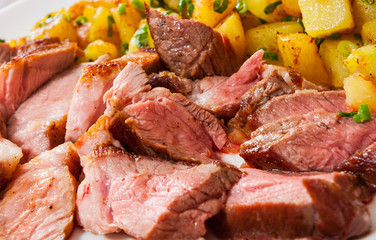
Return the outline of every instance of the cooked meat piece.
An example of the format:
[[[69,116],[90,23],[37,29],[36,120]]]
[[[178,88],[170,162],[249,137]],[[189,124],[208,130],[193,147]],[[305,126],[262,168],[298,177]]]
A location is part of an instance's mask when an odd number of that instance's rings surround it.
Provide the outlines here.
[[[263,65],[261,70],[262,74],[261,76],[261,80],[254,85],[250,90],[243,95],[241,99],[240,108],[235,117],[229,123],[229,127],[243,128],[247,122],[247,118],[257,109],[271,99],[275,97],[293,93],[298,90],[305,89],[317,89],[318,87],[307,81],[303,78],[294,69],[277,66],[269,65]]]
[[[278,239],[315,238],[320,239],[346,239],[367,233],[370,228],[370,217],[366,207],[362,202],[361,188],[354,184],[354,175],[343,173],[317,174],[307,175],[278,174],[255,169],[241,169],[245,173],[238,183],[234,185],[230,192],[225,206],[218,215],[209,220],[208,224],[219,237],[229,239],[270,239],[278,236]]]
[[[28,163],[18,167],[12,178],[12,180],[4,192],[4,196],[0,203],[0,236],[6,239],[66,239],[71,233],[73,226],[73,220],[75,208],[76,184],[76,179],[72,176],[78,174],[79,161],[78,156],[71,143],[66,143],[48,151],[43,153]]]
[[[364,149],[376,140],[376,115],[372,120],[362,123],[355,123],[352,118],[341,117],[336,113],[312,112],[302,116],[296,115],[261,126],[256,131],[252,132],[250,140],[242,144],[240,155],[249,163],[259,168],[266,169],[277,169],[293,171],[321,171],[330,172],[334,170],[345,160],[359,149]]]
[[[84,69],[83,74],[76,86],[68,116],[66,130],[67,128],[66,139],[68,141],[75,141],[104,113],[106,106],[103,100],[103,96],[107,90],[111,88],[113,81],[120,72],[127,64],[129,62],[134,62],[142,65],[146,72],[159,71],[161,68],[158,55],[152,51],[140,51],[126,55],[121,58],[104,63],[95,64],[87,67]]]
[[[149,84],[152,88],[159,87],[163,87],[169,89],[171,92],[176,93],[180,93],[186,95],[191,93],[193,86],[193,82],[189,79],[177,76],[174,73],[170,72],[164,71],[157,74],[155,73],[149,76]]]
[[[223,118],[232,118],[238,110],[240,105],[240,101],[243,94],[250,90],[260,79],[260,69],[262,65],[262,61],[263,51],[261,50],[257,52],[245,62],[244,62],[239,71],[227,79],[220,77],[205,78],[196,84],[189,98],[196,104],[211,112],[217,116]]]
[[[225,198],[225,193],[240,177],[239,171],[217,163],[204,164],[191,166],[181,163],[176,163],[156,158],[141,156],[133,157],[123,150],[109,146],[97,146],[93,153],[82,159],[85,178],[78,187],[77,198],[77,219],[86,231],[91,231],[97,234],[116,232],[121,230],[138,239],[196,239],[206,233],[205,220],[217,213],[223,205]]]
[[[5,119],[4,119],[2,114],[0,111],[0,137],[7,137],[7,129]]]
[[[337,169],[339,171],[345,171],[357,175],[367,186],[371,191],[376,191],[376,142],[371,144],[371,145],[364,149],[356,151],[356,152],[343,162],[341,163]]]
[[[49,150],[65,142],[66,122],[69,109],[75,86],[82,72],[82,68],[88,64],[80,64],[74,66],[62,73],[58,75],[51,80],[24,102],[8,120],[8,135],[10,140],[22,148],[24,155],[22,162],[27,162],[44,151]]]
[[[163,62],[169,70],[175,72],[177,75],[194,79],[200,79],[206,76],[229,76],[238,70],[243,59],[239,62],[236,57],[235,53],[227,36],[222,35],[211,27],[197,21],[182,19],[178,19],[172,16],[166,15],[156,10],[146,6],[145,11],[151,35],[157,52]]]
[[[332,113],[345,112],[346,110],[345,102],[346,98],[344,91],[324,91],[320,92],[316,90],[305,90],[301,91],[298,91],[292,94],[285,95],[274,97],[262,105],[259,105],[257,109],[254,109],[247,119],[247,129],[254,130],[263,125],[280,119],[294,115],[303,115],[310,112],[317,111],[330,112]]]
[[[19,54],[10,61],[0,66],[0,110],[6,119],[12,114],[13,114],[20,104],[24,101],[36,90],[54,75],[64,70],[72,64],[74,60],[77,47],[75,43],[66,42],[62,43],[56,43],[46,44],[42,40],[37,45],[41,47],[29,47],[31,48]],[[44,40],[48,42],[50,40]]]
[[[0,137],[0,190],[2,190],[5,185],[11,178],[19,162],[23,155],[22,153],[22,149],[20,148],[16,145],[8,140]]]
[[[11,60],[11,59],[13,55],[13,50],[8,44],[4,43],[0,43],[0,65],[1,65]]]

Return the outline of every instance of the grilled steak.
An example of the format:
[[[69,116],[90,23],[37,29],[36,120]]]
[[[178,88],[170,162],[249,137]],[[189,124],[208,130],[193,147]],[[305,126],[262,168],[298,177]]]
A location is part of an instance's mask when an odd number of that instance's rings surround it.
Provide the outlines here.
[[[261,50],[257,52],[243,64],[237,73],[228,78],[220,77],[209,77],[197,82],[189,98],[196,104],[211,112],[217,116],[223,118],[229,118],[233,117],[239,108],[242,95],[251,89],[260,79],[260,74],[259,74],[262,64],[263,51]]]
[[[254,169],[242,169],[244,175],[228,194],[228,198],[225,206],[218,215],[209,220],[209,226],[219,237],[229,239],[270,239],[278,236],[278,239],[308,238],[329,239],[346,239],[366,233],[370,228],[370,217],[366,207],[361,201],[361,189],[354,184],[354,178],[351,174],[341,173],[302,175],[280,174]]]
[[[164,71],[157,74],[155,73],[149,76],[149,84],[152,88],[159,87],[163,87],[169,89],[171,92],[176,93],[180,93],[186,95],[191,93],[193,86],[193,82],[189,79],[177,76],[174,73],[170,72]]]
[[[64,143],[66,122],[69,109],[75,86],[82,72],[81,69],[88,64],[79,64],[69,69],[55,77],[36,92],[20,106],[14,114],[8,119],[8,135],[10,140],[22,148],[24,155],[22,162],[26,162],[38,155],[42,152],[53,148]]]
[[[168,69],[180,76],[195,79],[200,79],[206,76],[229,76],[238,70],[241,64],[237,59],[235,53],[227,36],[223,36],[218,32],[212,28],[200,22],[184,19],[178,19],[172,16],[166,15],[158,11],[146,6],[145,11],[151,35],[154,41],[155,48],[162,61]]]
[[[104,113],[106,106],[103,102],[103,96],[107,90],[111,88],[113,81],[120,72],[127,64],[129,62],[134,62],[142,65],[146,72],[158,71],[161,67],[159,61],[158,55],[152,51],[139,51],[134,53],[125,55],[121,58],[104,63],[100,63],[92,65],[84,69],[83,74],[76,86],[74,94],[72,99],[72,103],[68,114],[66,140],[75,141]]]
[[[5,190],[3,198],[0,203],[0,239],[66,239],[70,234],[72,230],[75,207],[76,185],[76,181],[72,174],[76,175],[79,162],[78,156],[71,143],[66,143],[54,149],[43,153],[28,163],[18,167],[13,176],[12,181]]]
[[[22,149],[10,141],[0,137],[0,190],[2,190],[5,185],[11,178],[19,162],[23,155],[22,153]]]
[[[41,41],[36,44],[40,47],[31,47],[26,50],[23,50],[8,62],[0,66],[0,110],[6,119],[16,110],[21,103],[27,99],[30,95],[55,74],[61,72],[72,64],[75,56],[76,48],[76,44],[71,42],[45,44],[45,42]],[[49,40],[46,40],[49,43]]]
[[[371,191],[376,191],[376,141],[366,148],[357,151],[338,166],[337,170],[344,171],[357,175],[367,186]]]
[[[313,112],[302,116],[296,115],[261,126],[256,131],[252,132],[250,140],[242,144],[240,155],[249,163],[259,168],[268,169],[278,169],[294,171],[323,171],[330,172],[334,170],[346,159],[353,154],[356,150],[365,148],[376,140],[376,120],[375,115],[372,120],[362,123],[355,123],[352,118],[344,118],[335,113]]]

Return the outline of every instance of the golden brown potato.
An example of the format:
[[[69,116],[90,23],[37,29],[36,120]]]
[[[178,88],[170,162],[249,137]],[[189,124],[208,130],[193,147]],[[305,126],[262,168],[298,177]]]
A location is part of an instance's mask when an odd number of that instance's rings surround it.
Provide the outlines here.
[[[344,79],[344,87],[346,94],[346,105],[352,109],[352,111],[357,111],[360,105],[367,104],[371,112],[376,112],[376,86],[374,82],[373,82],[363,75],[356,73]]]
[[[151,36],[147,23],[145,19],[144,19],[140,21],[138,30],[135,33],[129,43],[129,48],[128,52],[133,52],[137,51],[140,47],[147,46],[152,48],[154,47],[153,40],[151,37]]]
[[[194,8],[192,19],[199,21],[208,25],[212,27],[216,26],[219,22],[232,12],[233,9],[236,5],[237,1],[235,0],[229,0],[227,8],[221,13],[216,12],[213,8],[214,0],[193,0]]]
[[[345,59],[344,63],[351,73],[353,73],[357,72],[362,74],[366,77],[376,82],[376,46],[374,45],[367,45],[352,51],[352,53]]]
[[[125,8],[125,14],[119,14],[119,12],[118,8],[112,8],[111,11],[113,18],[114,16],[115,23],[119,32],[121,42],[125,43],[129,43],[132,37],[138,28],[139,27],[139,23],[141,20],[141,16],[139,12],[129,4],[127,4]]]
[[[102,40],[96,40],[88,45],[84,50],[84,57],[80,59],[80,62],[94,61],[99,57],[105,54],[108,54],[110,58],[111,59],[119,57],[119,52],[116,46],[113,44],[109,42],[105,42]]]
[[[369,21],[364,24],[361,31],[361,34],[363,42],[369,44],[376,44],[376,18],[374,19]]]
[[[267,22],[275,22],[280,20],[284,18],[286,15],[285,11],[283,9],[282,4],[277,5],[275,9],[275,10],[268,14],[264,12],[266,8],[272,4],[280,3],[280,1],[276,0],[246,0],[248,7],[249,11],[258,17],[266,21]]]
[[[299,17],[301,16],[301,13],[299,5],[299,0],[282,0],[282,6],[284,10],[287,14],[292,16]]]
[[[359,34],[361,30],[363,25],[367,22],[371,20],[376,18],[376,4],[370,4],[362,0],[353,0],[353,6],[352,4],[353,9],[353,13],[355,25],[354,32]]]

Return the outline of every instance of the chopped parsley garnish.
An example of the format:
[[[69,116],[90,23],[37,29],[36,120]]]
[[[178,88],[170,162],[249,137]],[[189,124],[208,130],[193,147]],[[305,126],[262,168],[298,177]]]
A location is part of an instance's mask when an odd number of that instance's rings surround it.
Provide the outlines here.
[[[359,106],[358,112],[340,112],[339,115],[343,117],[352,117],[354,122],[362,123],[366,121],[371,120],[372,118],[369,108],[367,104],[365,104]]]
[[[331,35],[326,37],[326,39],[339,39],[341,37],[341,33],[335,33]]]
[[[287,21],[291,21],[292,20],[292,16],[290,15],[288,15],[282,19],[280,20],[284,22]]]
[[[88,20],[85,16],[80,16],[75,19],[75,23],[80,26],[89,21]]]
[[[376,0],[363,0],[361,1],[369,4],[372,5],[375,1]]]
[[[277,7],[282,4],[282,1],[278,1],[274,2],[265,7],[264,12],[267,16],[268,15],[274,12]]]
[[[359,47],[356,44],[348,40],[343,40],[339,42],[337,46],[338,51],[345,57],[347,57],[351,54],[353,49],[357,49]]]
[[[358,114],[357,112],[339,112],[339,115],[342,117],[352,117]]]
[[[118,5],[118,14],[121,15],[125,15],[126,13],[126,3],[122,3]]]
[[[112,37],[113,33],[113,29],[114,19],[112,16],[113,15],[108,15],[107,20],[108,18],[108,30],[107,35],[108,37]]]
[[[301,18],[297,18],[297,22],[302,26],[303,30],[304,31],[305,31],[305,27],[303,23]]]
[[[124,55],[129,48],[129,44],[127,43],[123,43],[125,42],[121,43],[121,55]]]
[[[182,15],[185,8],[187,9],[186,11],[187,17],[192,17],[193,12],[194,8],[194,6],[192,0],[179,0],[178,11],[179,14]]]
[[[167,10],[165,13],[165,15],[169,15],[175,12],[172,10]]]
[[[278,54],[277,54],[273,52],[267,51],[265,52],[264,52],[263,56],[263,60],[265,60],[278,61]]]
[[[0,39],[0,43],[5,43],[5,39]]]
[[[164,7],[164,4],[162,0],[151,0],[150,2],[150,6],[153,8],[157,8]]]
[[[248,11],[248,7],[246,2],[247,1],[243,0],[239,2],[238,2],[235,7],[234,10],[235,12],[236,10],[239,14],[243,14],[247,12]]]
[[[148,24],[145,24],[145,25],[137,30],[135,34],[136,46],[139,48],[144,46],[148,46]]]
[[[357,34],[354,34],[354,38],[358,41],[359,41],[359,43],[363,45],[363,43],[361,35],[359,33],[355,33]]]
[[[321,43],[326,39],[322,38],[314,38],[315,44],[319,47]]]
[[[227,8],[228,6],[229,0],[214,0],[213,8],[215,12],[219,13],[223,13]]]
[[[133,0],[132,3],[132,4],[135,8],[143,13],[145,12],[145,7],[143,3],[139,0]]]

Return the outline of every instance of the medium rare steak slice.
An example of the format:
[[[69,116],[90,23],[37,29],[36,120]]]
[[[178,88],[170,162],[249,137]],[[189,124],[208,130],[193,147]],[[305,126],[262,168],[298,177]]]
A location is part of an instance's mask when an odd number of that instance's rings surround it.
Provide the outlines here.
[[[103,96],[107,90],[111,88],[113,81],[121,71],[127,64],[129,62],[134,62],[142,65],[146,72],[150,72],[159,71],[161,68],[158,55],[154,52],[145,49],[145,51],[139,51],[108,62],[95,64],[85,68],[81,77],[75,88],[75,91],[72,99],[72,103],[69,110],[66,129],[67,129],[66,138],[67,141],[76,141],[81,135],[87,131],[92,124],[104,113],[106,106],[103,100]]]
[[[315,174],[307,175],[278,174],[255,169],[242,169],[244,174],[238,183],[234,185],[230,192],[225,206],[220,213],[208,222],[210,227],[219,237],[229,239],[270,239],[276,237],[283,239],[307,238],[328,239],[346,239],[367,233],[370,228],[370,217],[366,207],[361,200],[361,188],[355,185],[354,176],[346,173]]]
[[[154,41],[155,48],[162,61],[170,71],[174,72],[180,76],[196,79],[200,79],[206,76],[229,76],[238,70],[243,60],[237,60],[235,53],[227,36],[224,36],[212,28],[200,22],[186,19],[178,19],[172,16],[166,15],[156,10],[146,6],[145,11],[151,35]]]
[[[71,233],[73,226],[73,220],[75,208],[76,186],[76,179],[72,176],[78,174],[79,161],[78,156],[71,143],[66,143],[48,151],[43,153],[28,163],[18,167],[13,177],[11,182],[6,189],[0,204],[0,239],[66,239]]]
[[[186,95],[190,94],[193,88],[193,81],[187,78],[176,76],[174,73],[170,72],[164,71],[159,73],[158,74],[154,73],[149,76],[149,85],[153,88],[159,87],[163,87],[169,89],[171,92],[176,93],[180,93]]]
[[[230,168],[218,163],[213,163],[190,166],[186,164],[167,161],[161,159],[142,156],[133,156],[120,149],[109,146],[98,146],[89,156],[82,158],[83,169],[85,174],[85,178],[78,187],[77,200],[77,215],[78,221],[86,231],[91,231],[98,234],[116,232],[121,229],[128,234],[139,239],[196,239],[206,233],[205,220],[217,213],[223,205],[225,198],[225,193],[241,177],[238,170]]]
[[[241,151],[240,155],[250,164],[263,169],[277,169],[293,171],[321,171],[330,172],[334,170],[345,160],[359,149],[364,149],[376,140],[376,115],[372,120],[362,123],[355,123],[352,118],[341,117],[336,113],[312,112],[302,116],[296,115],[263,125],[251,134],[251,139],[241,145]]]
[[[19,54],[8,62],[0,66],[0,110],[6,119],[12,114],[13,114],[20,104],[28,98],[29,96],[54,75],[64,70],[72,64],[74,60],[77,47],[75,43],[66,42],[46,44],[42,41],[40,41],[41,47],[26,51]]]
[[[10,141],[6,139],[0,137],[0,190],[2,190],[5,185],[11,178],[19,162],[23,155],[22,153],[22,149]]]
[[[376,191],[376,141],[366,148],[357,151],[343,162],[341,163],[337,169],[339,171],[343,171],[351,173],[356,175],[360,178],[362,182],[366,184],[368,188],[372,191]]]
[[[263,51],[261,49],[243,63],[239,70],[227,79],[223,77],[211,77],[205,78],[197,82],[189,98],[196,104],[209,111],[218,117],[225,118],[232,118],[239,109],[241,97],[255,85],[260,79],[260,71],[262,64]]]
[[[315,111],[331,112],[332,113],[345,112],[346,110],[345,102],[346,98],[344,91],[324,91],[320,92],[316,90],[302,90],[291,94],[274,97],[262,105],[259,105],[257,109],[253,110],[252,114],[247,117],[247,126],[249,130],[254,130],[263,125],[280,119],[294,115],[303,115]]]
[[[8,135],[10,140],[22,148],[24,155],[23,162],[27,162],[42,152],[49,150],[65,142],[65,128],[68,113],[75,86],[82,72],[82,68],[88,64],[80,64],[74,66],[62,73],[58,75],[51,80],[24,102],[8,120]]]

